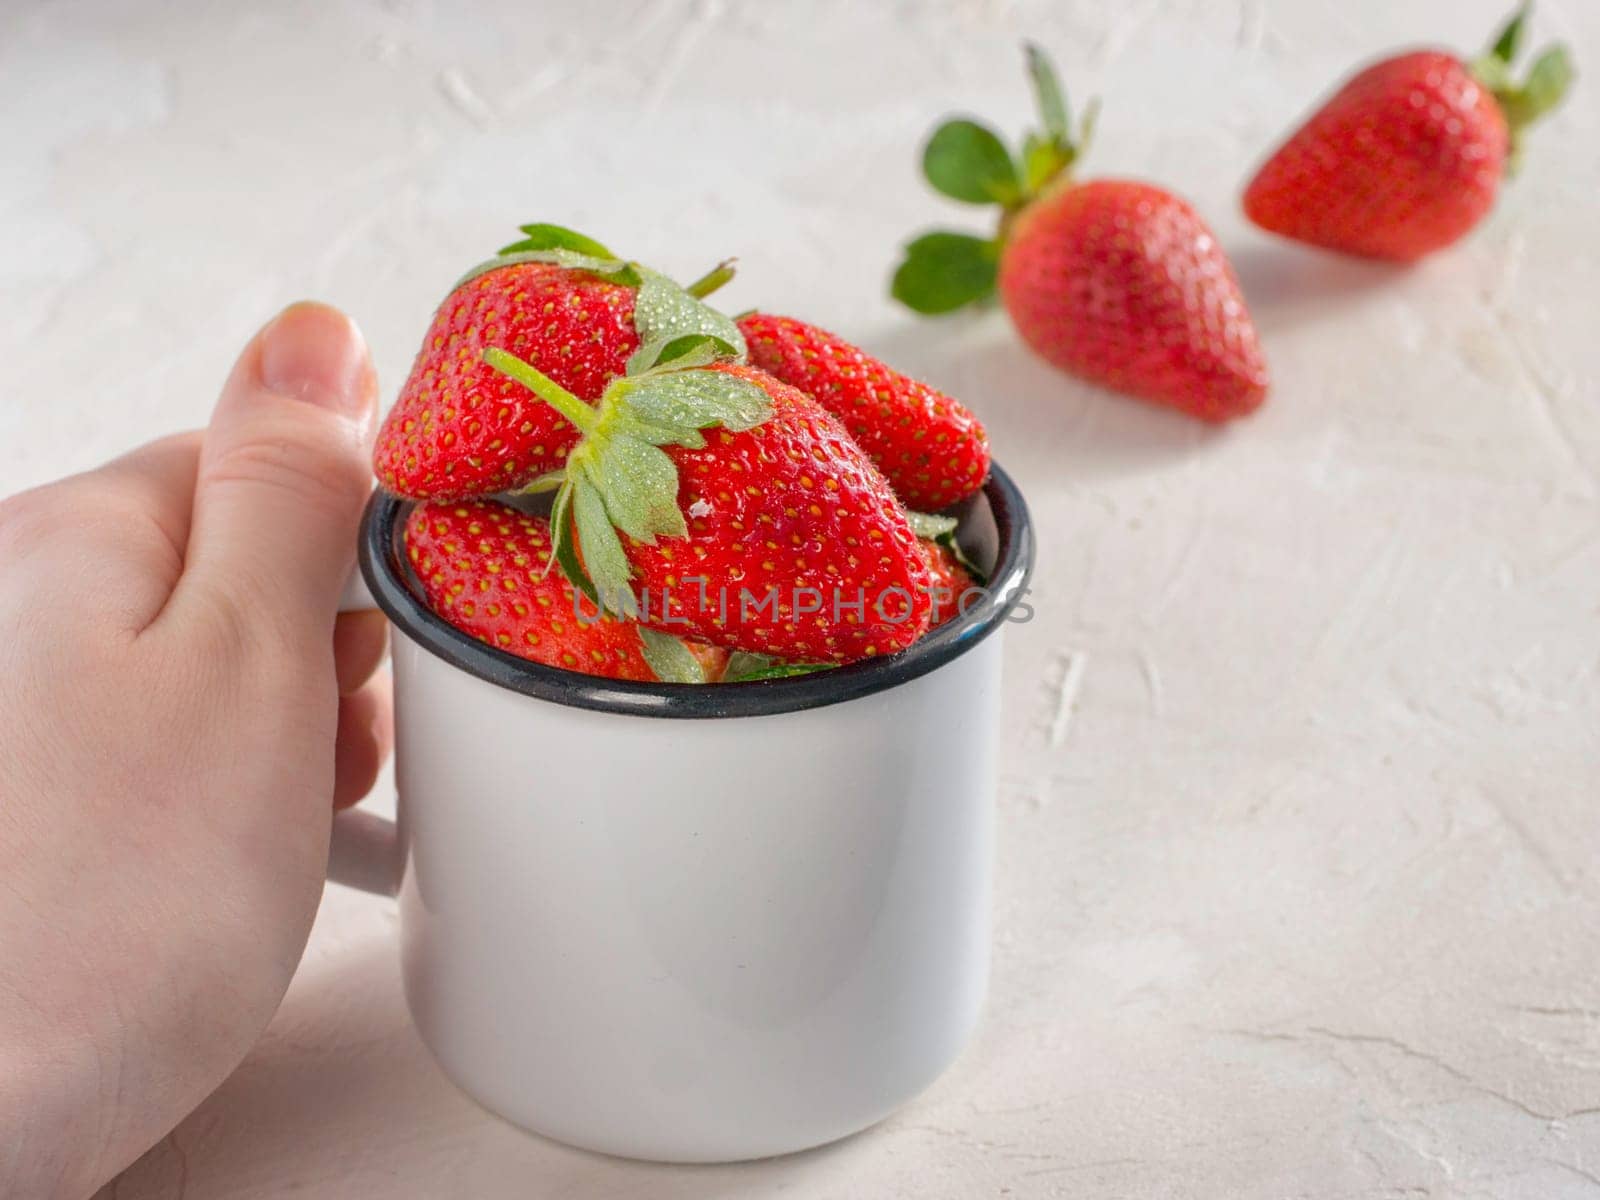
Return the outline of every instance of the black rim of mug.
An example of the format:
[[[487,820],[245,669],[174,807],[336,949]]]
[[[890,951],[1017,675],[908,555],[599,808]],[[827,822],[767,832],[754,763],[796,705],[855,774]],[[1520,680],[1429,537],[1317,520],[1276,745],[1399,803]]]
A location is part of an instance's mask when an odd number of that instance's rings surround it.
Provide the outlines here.
[[[606,679],[530,662],[474,639],[435,615],[416,593],[399,544],[404,518],[412,503],[378,491],[370,498],[362,521],[359,556],[362,573],[375,601],[399,631],[428,652],[482,680],[534,698],[567,706],[632,716],[701,719],[771,716],[856,700],[919,678],[971,650],[999,627],[1022,600],[1033,567],[1034,549],[1031,522],[1024,499],[1011,478],[995,464],[983,489],[999,536],[996,563],[981,597],[966,610],[901,652],[824,671],[778,679],[707,685],[632,682]]]

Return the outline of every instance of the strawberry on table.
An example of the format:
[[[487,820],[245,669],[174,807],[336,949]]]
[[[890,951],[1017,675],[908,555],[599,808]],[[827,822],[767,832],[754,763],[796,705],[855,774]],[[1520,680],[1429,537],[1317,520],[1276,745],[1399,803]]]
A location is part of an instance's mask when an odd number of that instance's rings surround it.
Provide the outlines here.
[[[597,408],[591,408],[531,366],[496,348],[484,352],[487,363],[526,386],[580,430],[583,437],[569,455],[551,510],[556,559],[570,579],[613,612],[635,615],[642,625],[733,649],[810,663],[842,663],[899,651],[914,642],[928,627],[927,568],[908,517],[890,486],[836,419],[803,393],[752,367],[727,360],[725,344],[704,336],[679,339],[608,387]]]
[[[960,402],[889,367],[838,336],[796,319],[757,312],[740,317],[737,322],[748,346],[751,363],[804,392],[837,417],[883,473],[906,506],[929,511],[944,509],[976,491],[987,476],[989,464],[988,438],[981,424]]]
[[[1509,162],[1514,164],[1522,130],[1559,104],[1571,84],[1572,68],[1565,47],[1554,46],[1541,53],[1520,85],[1510,77],[1528,13],[1526,4],[1510,20],[1486,54],[1470,64],[1447,52],[1424,50],[1391,56],[1360,71],[1314,112],[1262,166],[1244,193],[1243,207],[1250,219],[1266,230],[1321,247],[1373,258],[1410,262],[1457,241],[1479,223],[1492,207]]]
[[[924,170],[933,187],[957,200],[1001,207],[997,234],[989,238],[944,231],[929,232],[910,242],[892,283],[893,296],[921,314],[945,313],[999,294],[1022,339],[1049,363],[1101,385],[1175,408],[1204,420],[1221,421],[1253,412],[1265,399],[1269,375],[1232,266],[1206,224],[1188,203],[1162,188],[1143,182],[1103,179],[1080,183],[1070,173],[1090,135],[1094,109],[1088,110],[1076,136],[1053,67],[1039,48],[1028,46],[1028,58],[1044,129],[1027,135],[1019,162],[990,128],[969,120],[952,120],[938,127],[924,151]]]
[[[375,472],[383,487],[394,494],[421,499],[452,499],[515,490],[560,467],[578,432],[525,390],[483,364],[483,350],[502,348],[529,362],[584,402],[593,403],[645,342],[655,345],[689,333],[710,333],[742,350],[742,340],[731,320],[700,302],[698,298],[732,274],[723,267],[687,290],[636,263],[623,262],[597,241],[554,225],[526,225],[523,238],[461,279],[438,309],[398,399],[379,432],[374,453]]]
[[[715,682],[726,662],[726,652],[707,646],[688,645],[600,612],[592,602],[578,596],[562,572],[549,569],[553,543],[548,522],[495,501],[472,500],[418,505],[408,516],[405,531],[406,556],[421,585],[429,608],[453,626],[487,644],[530,661],[618,680],[690,682]]]
[[[1159,187],[1135,181],[1095,180],[1051,192],[1016,217],[1000,267],[998,288],[1021,337],[1046,360],[1106,387],[1168,405],[1204,420],[1219,422],[1251,412],[1265,400],[1268,373],[1233,271],[1208,227],[1188,203]]]

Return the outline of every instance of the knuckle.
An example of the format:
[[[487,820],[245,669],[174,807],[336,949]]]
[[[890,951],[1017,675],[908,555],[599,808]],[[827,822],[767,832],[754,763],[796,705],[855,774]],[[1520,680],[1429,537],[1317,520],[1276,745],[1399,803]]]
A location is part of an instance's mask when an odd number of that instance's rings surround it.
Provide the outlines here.
[[[202,469],[201,487],[248,486],[282,492],[298,500],[345,509],[361,504],[370,486],[364,459],[347,446],[307,437],[301,432],[267,433],[223,446]]]
[[[148,493],[114,471],[92,471],[53,482],[0,500],[0,538],[9,539],[10,544],[31,547],[54,542],[58,537],[90,527],[101,528],[127,522],[142,524],[151,518]]]
[[[24,556],[30,552],[44,547],[80,524],[84,515],[60,485],[50,485],[16,494],[0,501],[0,544],[9,560]]]

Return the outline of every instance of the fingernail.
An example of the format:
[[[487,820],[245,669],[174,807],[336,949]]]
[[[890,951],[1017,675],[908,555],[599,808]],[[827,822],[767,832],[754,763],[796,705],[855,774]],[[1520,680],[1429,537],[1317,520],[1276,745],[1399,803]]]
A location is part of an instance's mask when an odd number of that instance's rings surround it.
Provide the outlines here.
[[[354,321],[334,307],[312,302],[301,302],[290,306],[271,322],[262,335],[260,369],[262,382],[268,390],[352,417],[364,416],[371,404],[371,369],[366,343]]]

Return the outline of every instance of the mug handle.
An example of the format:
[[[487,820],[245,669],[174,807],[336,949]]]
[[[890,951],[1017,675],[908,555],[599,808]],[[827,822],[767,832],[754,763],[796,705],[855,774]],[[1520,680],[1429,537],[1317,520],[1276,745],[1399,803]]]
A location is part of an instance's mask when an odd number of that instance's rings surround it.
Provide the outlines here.
[[[401,875],[401,859],[395,822],[371,812],[353,808],[336,813],[333,818],[327,872],[328,881],[378,895],[392,897],[398,893]]]
[[[353,808],[334,814],[327,873],[329,881],[384,896],[394,896],[398,892],[401,873],[401,862],[395,822],[374,813]],[[358,568],[347,581],[339,606],[340,613],[377,609]]]

